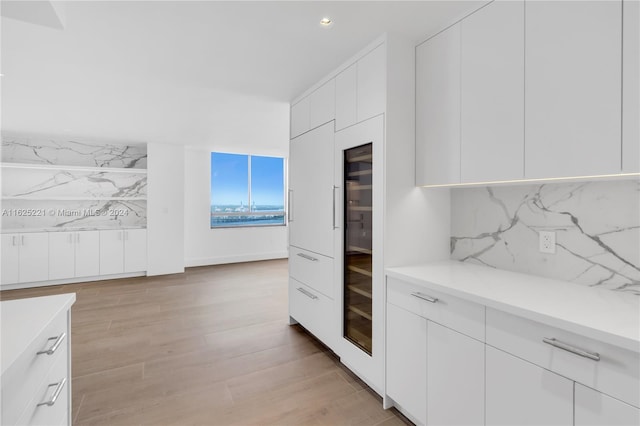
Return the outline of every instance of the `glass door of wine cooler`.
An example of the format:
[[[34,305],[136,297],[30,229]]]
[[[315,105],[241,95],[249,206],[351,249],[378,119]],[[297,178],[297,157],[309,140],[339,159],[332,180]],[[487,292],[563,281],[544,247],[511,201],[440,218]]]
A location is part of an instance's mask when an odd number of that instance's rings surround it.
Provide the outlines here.
[[[344,151],[344,205],[344,278],[344,336],[370,355],[372,351],[372,205],[373,193],[372,189],[373,155],[373,144],[368,144],[349,149]]]

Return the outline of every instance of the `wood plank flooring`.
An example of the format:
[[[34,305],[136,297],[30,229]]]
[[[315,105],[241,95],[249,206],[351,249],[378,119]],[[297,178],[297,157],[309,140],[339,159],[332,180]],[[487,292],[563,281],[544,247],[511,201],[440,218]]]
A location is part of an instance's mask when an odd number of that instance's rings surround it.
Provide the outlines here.
[[[287,325],[287,260],[276,260],[239,264],[189,268],[184,274],[105,281],[0,292],[0,299],[5,300],[71,292],[77,293],[77,300],[72,309],[72,364],[73,424],[78,425],[362,425],[401,426],[408,422],[394,410],[383,410],[380,398],[340,363],[335,356],[300,327]]]

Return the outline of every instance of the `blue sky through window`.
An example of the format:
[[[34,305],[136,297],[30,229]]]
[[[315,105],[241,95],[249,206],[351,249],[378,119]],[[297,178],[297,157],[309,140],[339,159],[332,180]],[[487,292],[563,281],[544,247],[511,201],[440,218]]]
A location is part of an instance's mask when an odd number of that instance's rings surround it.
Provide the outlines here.
[[[262,225],[284,225],[284,159],[277,157],[249,156],[248,155],[211,152],[211,186],[210,199],[211,227],[257,226]]]
[[[248,155],[220,153],[213,152],[211,155],[211,206],[239,206],[241,205],[248,206]]]

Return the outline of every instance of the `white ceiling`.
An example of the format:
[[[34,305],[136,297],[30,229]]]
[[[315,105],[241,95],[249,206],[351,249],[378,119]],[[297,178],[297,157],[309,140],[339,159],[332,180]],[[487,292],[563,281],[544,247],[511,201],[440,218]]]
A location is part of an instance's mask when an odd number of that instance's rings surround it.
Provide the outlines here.
[[[56,10],[63,11],[64,29],[58,29],[21,20],[2,18],[2,128],[14,132],[27,132],[174,143],[235,146],[242,143],[286,144],[288,121],[288,102],[384,32],[397,32],[418,43],[487,1],[280,1],[161,1],[56,2]],[[329,29],[321,28],[318,22],[324,16],[330,16],[335,24]]]

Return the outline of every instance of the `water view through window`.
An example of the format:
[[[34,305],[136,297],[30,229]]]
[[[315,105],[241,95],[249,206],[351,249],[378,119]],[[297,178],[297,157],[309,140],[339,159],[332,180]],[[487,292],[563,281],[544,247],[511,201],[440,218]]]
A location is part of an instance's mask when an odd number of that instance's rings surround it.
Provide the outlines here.
[[[284,159],[279,157],[271,157],[211,152],[211,187],[210,228],[276,225],[285,225],[284,196]]]

